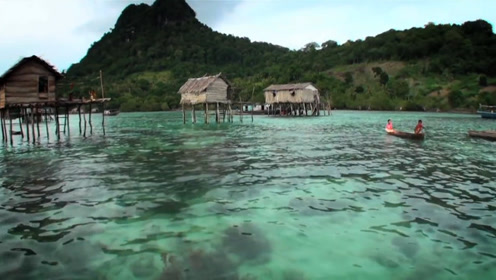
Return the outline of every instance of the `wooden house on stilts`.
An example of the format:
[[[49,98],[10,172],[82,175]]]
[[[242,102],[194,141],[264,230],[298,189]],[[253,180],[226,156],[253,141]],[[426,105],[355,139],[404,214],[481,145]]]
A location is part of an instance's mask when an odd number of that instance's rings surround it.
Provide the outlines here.
[[[264,89],[265,99],[266,104],[269,104],[268,113],[270,115],[285,115],[289,116],[291,115],[296,116],[309,115],[316,116],[320,115],[320,97],[318,89],[311,83],[298,83],[296,84],[284,84],[272,85]]]
[[[233,114],[231,106],[232,102],[232,84],[220,73],[213,76],[206,76],[198,78],[190,78],[179,90],[181,97],[180,105],[182,105],[183,119],[183,123],[186,123],[186,117],[185,106],[191,106],[192,123],[196,123],[197,119],[195,110],[197,106],[201,106],[204,110],[205,123],[209,123],[209,107],[216,106],[210,109],[215,109],[215,118],[216,122],[220,122],[222,113],[222,119],[224,122],[227,114],[229,123],[233,121]]]
[[[106,98],[97,99],[93,96],[88,99],[58,98],[56,92],[56,86],[58,81],[63,78],[63,75],[57,71],[54,67],[42,59],[36,56],[30,56],[22,59],[5,73],[0,78],[0,123],[2,138],[6,143],[10,139],[11,145],[13,142],[13,135],[19,135],[23,138],[32,139],[34,143],[40,136],[40,122],[45,119],[46,129],[46,137],[49,138],[49,130],[48,121],[53,118],[56,124],[55,131],[58,138],[60,138],[61,131],[70,133],[69,126],[69,117],[68,113],[70,108],[77,107],[80,114],[81,106],[89,105],[91,110],[91,105],[95,103],[102,104],[110,99]],[[12,120],[19,119],[18,125],[14,128]],[[89,118],[90,129],[92,130],[91,119],[91,114]],[[81,113],[80,115],[80,133],[81,131]],[[85,132],[86,130],[86,118],[85,120]],[[25,123],[25,129],[22,128]]]

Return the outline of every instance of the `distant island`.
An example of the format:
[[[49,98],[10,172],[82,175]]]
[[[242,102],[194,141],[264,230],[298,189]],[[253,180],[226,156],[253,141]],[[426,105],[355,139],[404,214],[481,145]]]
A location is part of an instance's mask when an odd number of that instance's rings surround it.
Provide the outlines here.
[[[180,95],[176,92],[188,78],[221,72],[232,81],[237,99],[264,103],[263,89],[269,85],[277,83],[311,82],[319,88],[322,101],[331,103],[336,109],[412,110],[447,111],[454,110],[475,111],[479,104],[496,104],[496,37],[490,24],[483,20],[470,21],[459,25],[427,23],[424,28],[414,28],[402,31],[390,30],[365,40],[349,41],[341,45],[331,39],[322,43],[310,42],[297,51],[266,43],[252,42],[247,38],[241,38],[216,32],[196,19],[196,14],[184,0],[157,0],[153,5],[129,5],[121,14],[113,29],[92,45],[84,59],[68,68],[65,81],[59,88],[63,94],[87,92],[98,88],[99,82],[94,76],[102,69],[105,76],[105,97],[112,97],[111,108],[118,108],[122,111],[155,111],[176,109],[179,105]]]

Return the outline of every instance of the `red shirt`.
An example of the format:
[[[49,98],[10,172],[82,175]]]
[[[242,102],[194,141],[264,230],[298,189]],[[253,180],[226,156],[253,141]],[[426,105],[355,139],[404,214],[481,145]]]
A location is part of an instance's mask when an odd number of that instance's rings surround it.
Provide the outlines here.
[[[423,128],[423,124],[422,123],[418,123],[416,127],[415,128],[415,133],[419,133]]]

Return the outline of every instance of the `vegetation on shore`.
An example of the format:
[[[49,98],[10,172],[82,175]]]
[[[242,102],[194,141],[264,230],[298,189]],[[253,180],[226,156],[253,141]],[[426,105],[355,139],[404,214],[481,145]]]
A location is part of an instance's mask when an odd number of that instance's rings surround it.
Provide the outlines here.
[[[152,5],[130,5],[123,11],[114,28],[91,46],[86,56],[68,69],[66,82],[60,87],[66,95],[71,91],[83,96],[91,89],[98,89],[99,81],[95,78],[99,70],[104,70],[106,97],[112,97],[112,107],[120,107],[121,111],[153,111],[174,109],[179,106],[180,95],[176,91],[189,78],[222,72],[232,81],[236,93],[244,101],[264,102],[263,89],[272,83],[312,82],[321,90],[322,100],[332,102],[333,107],[342,109],[405,110],[427,110],[476,109],[479,103],[496,105],[496,37],[490,24],[482,19],[458,25],[427,23],[424,28],[414,28],[402,31],[390,30],[376,36],[339,45],[332,40],[319,44],[312,42],[297,51],[266,43],[252,42],[247,38],[241,38],[216,32],[197,20],[194,12],[184,0],[158,0]]]

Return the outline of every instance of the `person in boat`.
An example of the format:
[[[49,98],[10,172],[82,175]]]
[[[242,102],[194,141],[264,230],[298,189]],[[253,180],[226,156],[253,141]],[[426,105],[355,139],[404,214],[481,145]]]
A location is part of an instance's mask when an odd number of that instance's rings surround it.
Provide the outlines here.
[[[393,125],[391,119],[388,119],[388,120],[385,130],[388,132],[394,132]]]
[[[417,126],[416,125],[414,132],[415,130],[415,134],[419,134],[423,133],[423,127],[422,120],[419,120]]]

